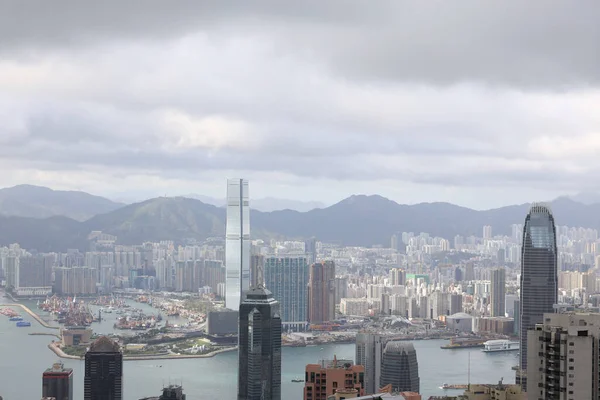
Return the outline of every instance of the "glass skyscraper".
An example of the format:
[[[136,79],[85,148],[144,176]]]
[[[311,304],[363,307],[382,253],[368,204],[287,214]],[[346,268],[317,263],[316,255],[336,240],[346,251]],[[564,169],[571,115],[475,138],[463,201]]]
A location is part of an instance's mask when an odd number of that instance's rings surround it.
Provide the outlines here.
[[[280,303],[281,317],[285,329],[297,331],[305,329],[308,323],[307,312],[307,288],[309,273],[309,269],[306,255],[300,255],[270,256],[265,259],[264,272],[264,286],[273,293],[273,297]]]
[[[279,305],[270,292],[260,285],[249,290],[239,309],[239,342],[238,400],[281,400],[281,340],[282,328]]]
[[[85,400],[122,400],[123,370],[123,356],[119,345],[111,339],[104,335],[92,343],[85,355],[84,399]]]
[[[527,371],[527,331],[534,328],[536,323],[543,323],[543,313],[553,313],[553,306],[557,301],[558,284],[557,275],[557,256],[556,235],[554,218],[548,206],[541,204],[533,204],[530,209],[525,221],[523,232],[523,240],[521,254],[520,299],[520,371]],[[526,382],[522,381],[522,386],[526,386]]]
[[[242,300],[245,294],[249,289],[250,275],[250,249],[251,245],[250,241],[249,196],[249,188],[248,181],[243,179],[229,179],[227,182],[227,209],[226,232],[226,266],[225,307],[237,311]]]

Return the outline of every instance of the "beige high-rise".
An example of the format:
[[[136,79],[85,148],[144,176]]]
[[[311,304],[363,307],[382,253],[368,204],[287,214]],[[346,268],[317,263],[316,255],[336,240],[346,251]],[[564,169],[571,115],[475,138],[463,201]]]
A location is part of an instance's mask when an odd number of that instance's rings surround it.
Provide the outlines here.
[[[531,400],[546,399],[569,400],[590,399],[598,399],[600,395],[599,387],[600,383],[599,365],[600,319],[600,314],[593,313],[566,313],[562,314],[544,314],[544,322],[536,325],[534,329],[528,331],[527,339],[529,350],[527,356],[527,398]]]

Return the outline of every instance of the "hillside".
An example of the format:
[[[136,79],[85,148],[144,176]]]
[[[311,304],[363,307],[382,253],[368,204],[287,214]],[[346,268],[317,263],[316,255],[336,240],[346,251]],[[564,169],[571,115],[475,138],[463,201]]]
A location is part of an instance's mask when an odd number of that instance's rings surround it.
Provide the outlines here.
[[[84,221],[98,214],[110,212],[123,206],[123,204],[113,202],[105,198],[78,191],[64,191],[54,190],[44,187],[29,185],[20,185],[0,190],[0,215],[37,218],[46,218],[54,216],[63,216],[80,221]]]
[[[495,234],[510,234],[510,224],[523,222],[529,208],[529,204],[518,205],[483,211],[474,210],[446,203],[426,203],[414,205],[402,205],[382,197],[358,195],[350,197],[330,207],[303,212],[289,210],[269,212],[251,211],[252,238],[280,238],[301,239],[313,236],[327,242],[349,245],[388,245],[392,234],[400,231],[425,232],[452,240],[456,234],[481,236],[483,225],[492,225]],[[198,200],[180,197],[172,198],[161,197],[126,206],[81,222],[62,217],[43,219],[12,217],[0,217],[0,245],[18,242],[24,247],[46,251],[73,248],[86,249],[86,235],[93,230],[101,230],[118,236],[119,244],[137,244],[147,241],[172,240],[181,243],[188,239],[202,240],[214,236],[225,236],[225,209],[204,203]],[[558,225],[580,226],[600,229],[600,204],[586,205],[564,198],[559,198],[551,204]]]

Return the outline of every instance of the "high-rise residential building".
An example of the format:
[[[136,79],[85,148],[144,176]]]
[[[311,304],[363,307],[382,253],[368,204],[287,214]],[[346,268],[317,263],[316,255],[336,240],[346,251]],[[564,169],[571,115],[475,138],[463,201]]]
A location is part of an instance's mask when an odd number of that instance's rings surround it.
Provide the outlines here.
[[[406,283],[406,271],[400,268],[392,268],[389,272],[389,284],[392,286],[405,285]]]
[[[527,362],[528,342],[527,331],[534,328],[536,324],[542,323],[544,313],[553,313],[553,306],[557,301],[557,252],[555,222],[551,210],[546,205],[538,204],[532,204],[524,224],[521,260],[520,293],[520,369],[517,373],[517,380],[527,392],[526,377],[524,373],[527,369]]]
[[[469,262],[466,264],[465,271],[464,280],[467,281],[471,281],[475,280],[474,266],[473,262]]]
[[[239,338],[238,355],[239,359],[238,380],[238,400],[281,400],[281,345],[282,323],[280,317],[280,305],[273,297],[271,292],[260,285],[249,290],[239,309]]]
[[[389,341],[386,345],[383,353],[381,371],[380,388],[390,384],[394,392],[402,392],[406,391],[419,392],[420,387],[420,383],[416,350],[411,342],[399,341]]]
[[[490,239],[493,237],[492,234],[492,226],[487,225],[483,227],[483,238],[486,239]]]
[[[361,365],[353,365],[352,360],[339,360],[334,356],[334,360],[323,360],[318,364],[310,364],[306,365],[305,374],[304,400],[326,400],[338,391],[349,389],[353,389],[357,391],[355,394],[362,397],[365,393],[364,382],[364,367]]]
[[[250,237],[250,219],[249,196],[249,188],[248,181],[243,179],[229,179],[227,182],[227,205],[226,238],[226,282],[225,307],[237,311],[245,293],[249,290],[250,278],[250,250],[251,246]]]
[[[273,293],[273,297],[280,303],[281,318],[284,328],[290,330],[302,330],[306,328],[308,322],[307,313],[307,297],[308,267],[307,260],[305,255],[287,255],[285,256],[270,256],[265,258],[264,275],[264,286]]]
[[[335,319],[335,263],[332,261],[323,261],[325,262],[315,263],[310,266],[309,274],[308,293],[308,321],[312,324],[319,324],[325,322],[331,321]]]
[[[527,383],[527,398],[532,400],[545,399],[600,399],[600,355],[598,345],[600,341],[600,314],[580,314],[576,313],[560,314],[544,314],[542,323],[536,324],[534,329],[528,331],[528,343],[529,349],[536,349],[528,352]]]
[[[307,261],[309,265],[316,263],[317,249],[317,240],[315,237],[311,237],[311,238],[305,241],[305,252],[307,257]]]
[[[102,336],[92,343],[85,355],[84,399],[85,400],[123,400],[123,356],[119,345],[108,337]]]
[[[225,283],[226,269],[223,265],[222,261],[218,260],[204,260],[203,281],[205,285],[210,287],[213,293],[217,294],[219,284]]]
[[[73,393],[73,370],[69,368],[64,368],[63,362],[58,362],[53,364],[52,368],[47,369],[43,374],[42,379],[42,397],[51,397],[57,400],[74,400]]]
[[[364,367],[364,383],[366,395],[377,393],[380,387],[381,371],[383,352],[385,345],[385,338],[379,334],[360,332],[356,335],[355,359],[355,363]]]
[[[491,277],[491,317],[505,317],[505,310],[506,276],[506,272],[504,268],[497,268],[492,270]]]
[[[347,298],[348,296],[348,278],[346,277],[336,277],[335,280],[335,301],[336,305],[340,305],[342,297],[343,298]]]

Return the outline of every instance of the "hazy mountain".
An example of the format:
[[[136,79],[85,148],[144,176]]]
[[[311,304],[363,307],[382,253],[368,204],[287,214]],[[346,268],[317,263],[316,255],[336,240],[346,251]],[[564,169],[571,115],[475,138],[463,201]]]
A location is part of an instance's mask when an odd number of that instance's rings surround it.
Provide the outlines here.
[[[483,211],[478,211],[446,203],[425,203],[414,205],[402,205],[382,197],[361,195],[350,197],[329,207],[303,212],[288,210],[269,212],[251,211],[252,238],[280,238],[301,239],[315,236],[320,240],[348,245],[389,245],[391,235],[396,232],[427,232],[431,235],[444,237],[452,241],[456,234],[481,236],[483,225],[492,225],[494,234],[510,234],[512,223],[523,223],[529,204],[518,205]],[[196,200],[182,197],[171,198],[161,197],[126,206],[108,213],[98,215],[84,222],[58,217],[39,219],[13,217],[0,219],[0,246],[19,241],[23,247],[46,251],[73,248],[86,249],[86,235],[94,229],[117,235],[120,243],[137,244],[146,241],[173,240],[180,243],[189,238],[200,240],[213,236],[223,236],[225,227],[225,209]],[[579,226],[600,229],[600,204],[585,205],[563,197],[551,203],[557,225]]]
[[[53,216],[65,216],[80,221],[88,219],[95,215],[112,211],[124,205],[105,198],[78,191],[64,191],[54,190],[44,187],[29,185],[19,185],[13,187],[0,189],[0,215],[39,218],[47,218]]]
[[[600,203],[600,193],[596,192],[582,192],[575,195],[569,196],[567,197],[574,201],[587,205],[598,204]]]
[[[309,211],[318,208],[323,208],[327,206],[324,203],[316,201],[308,201],[308,202],[296,200],[267,197],[268,198],[256,199],[251,199],[250,205],[253,210],[268,212],[279,210],[293,210],[303,212]],[[225,207],[225,200],[197,194],[187,194],[182,197],[185,197],[199,200],[207,204],[210,204],[219,207]]]

